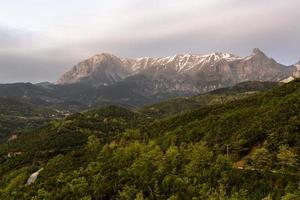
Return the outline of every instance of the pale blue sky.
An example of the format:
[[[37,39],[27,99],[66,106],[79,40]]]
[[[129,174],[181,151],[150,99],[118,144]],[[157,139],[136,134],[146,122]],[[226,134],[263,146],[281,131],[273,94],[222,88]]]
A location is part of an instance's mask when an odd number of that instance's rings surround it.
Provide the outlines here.
[[[0,0],[0,82],[30,81],[35,82],[47,80],[54,81],[63,73],[79,61],[94,54],[102,52],[110,52],[117,55],[131,57],[172,55],[178,53],[209,53],[215,51],[225,51],[244,56],[250,53],[253,48],[258,47],[265,51],[268,55],[285,64],[292,64],[300,59],[300,14],[299,10],[300,0],[252,0],[248,1],[236,0],[108,0],[10,0]]]

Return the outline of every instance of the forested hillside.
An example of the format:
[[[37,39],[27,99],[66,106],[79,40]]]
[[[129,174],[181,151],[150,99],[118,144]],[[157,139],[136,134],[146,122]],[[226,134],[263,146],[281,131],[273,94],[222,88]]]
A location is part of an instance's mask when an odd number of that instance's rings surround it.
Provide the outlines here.
[[[77,93],[73,93],[74,86],[65,86],[65,88],[56,88],[56,95],[54,91],[48,92],[44,89],[54,85],[44,85],[40,84],[36,85],[26,83],[22,84],[14,84],[0,85],[0,94],[6,94],[5,97],[0,97],[0,141],[6,139],[23,129],[27,129],[40,127],[53,119],[61,118],[69,114],[99,107],[103,107],[109,105],[121,105],[133,109],[137,109],[136,106],[121,103],[117,101],[112,101],[105,103],[92,104],[88,106],[85,106],[77,101],[79,96],[87,99],[91,97],[90,90],[86,87],[81,88]],[[233,88],[225,88],[191,98],[178,98],[150,106],[144,107],[138,110],[143,113],[153,117],[158,116],[166,116],[168,115],[186,111],[202,105],[214,104],[234,100],[248,96],[255,92],[265,90],[278,84],[273,82],[245,82],[232,87]],[[64,94],[71,97],[72,101],[61,101],[54,96],[60,96]],[[120,99],[120,92],[115,97],[116,99]],[[84,98],[82,101],[88,102]]]
[[[8,136],[17,132],[23,129],[27,129],[40,127],[45,124],[51,120],[56,118],[60,118],[64,117],[66,113],[58,110],[42,106],[33,105],[27,102],[23,102],[17,99],[4,97],[0,97],[0,141]]]
[[[192,97],[183,97],[175,98],[155,104],[143,107],[138,110],[145,114],[155,117],[161,117],[168,116],[174,114],[184,113],[184,112],[193,110],[202,106],[206,106],[216,104],[222,104],[226,103],[247,97],[259,92],[265,91],[279,85],[279,83],[275,82],[262,82],[251,81],[247,82],[243,82],[231,87],[225,88],[221,88],[208,93],[200,94],[196,96]]]
[[[69,116],[62,120],[56,120],[38,130],[21,132],[17,137],[0,145],[0,199],[170,199],[212,199],[216,200],[271,199],[300,199],[300,172],[299,168],[300,148],[300,81],[296,80],[290,83],[275,87],[267,91],[223,101],[223,97],[205,104],[193,104],[198,97],[185,100],[179,103],[182,112],[175,107],[173,101],[164,103],[162,107],[165,111],[161,112],[158,104],[135,111],[113,106]],[[29,176],[42,168],[35,184],[25,185]],[[184,106],[186,101],[191,101],[193,106]],[[171,108],[176,110],[168,112]],[[156,109],[158,112],[150,112]]]

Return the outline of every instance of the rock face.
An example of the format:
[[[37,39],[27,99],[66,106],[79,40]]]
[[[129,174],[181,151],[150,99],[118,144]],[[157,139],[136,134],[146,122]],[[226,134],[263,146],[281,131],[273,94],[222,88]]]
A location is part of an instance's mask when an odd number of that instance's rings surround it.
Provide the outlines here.
[[[31,175],[28,179],[26,183],[26,186],[33,185],[31,184],[35,183],[35,181],[36,181],[38,176],[41,171],[43,171],[43,168],[41,168],[41,169],[32,174]]]
[[[285,79],[280,81],[282,83],[288,83],[293,81],[296,79],[292,76],[289,77]]]
[[[232,54],[224,53],[214,53],[206,55],[194,55],[190,54],[180,55],[176,55],[172,57],[154,58],[140,58],[136,59],[124,58],[120,58],[111,54],[102,54],[96,55],[82,62],[75,66],[58,80],[58,84],[63,85],[77,83],[83,83],[94,86],[107,86],[126,81],[131,77],[137,77],[129,79],[138,81],[139,86],[148,88],[147,92],[153,94],[178,92],[190,94],[206,92],[223,87],[231,86],[238,83],[246,81],[274,81],[278,82],[298,73],[297,66],[285,66],[278,63],[273,59],[268,57],[259,49],[254,49],[251,55],[243,58]],[[142,77],[148,77],[147,81],[143,81]]]
[[[293,66],[297,67],[298,70],[300,70],[300,61],[298,62]]]
[[[114,55],[110,54],[103,53],[103,54],[96,55],[91,58],[79,63],[78,65],[74,66],[72,70],[64,74],[58,81],[59,84],[70,84],[80,82],[85,82],[96,86],[101,85],[107,85],[112,84],[121,80],[130,75],[130,72],[126,68],[122,60]]]

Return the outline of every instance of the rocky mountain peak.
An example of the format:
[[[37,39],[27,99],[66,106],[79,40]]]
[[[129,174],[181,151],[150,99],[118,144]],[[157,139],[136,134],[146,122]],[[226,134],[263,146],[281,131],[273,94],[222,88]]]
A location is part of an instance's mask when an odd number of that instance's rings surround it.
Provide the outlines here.
[[[59,84],[70,84],[80,82],[86,82],[96,86],[101,85],[106,85],[114,83],[119,81],[123,79],[129,75],[128,69],[124,67],[123,62],[120,58],[112,54],[108,53],[100,53],[102,54],[97,54],[81,62],[76,65],[69,71],[63,75],[57,82]]]
[[[206,57],[208,57],[216,61],[217,60],[225,59],[226,60],[230,60],[228,61],[233,60],[239,59],[242,58],[233,54],[220,52],[215,52],[207,55],[203,55],[204,59]]]
[[[109,59],[117,57],[118,56],[113,55],[115,54],[109,53],[107,53],[103,52],[105,53],[96,54],[93,56],[92,57],[92,58],[96,58]]]
[[[252,55],[256,55],[265,56],[266,58],[266,54],[258,48],[254,48],[252,52]]]
[[[178,54],[173,56],[163,57],[147,57],[134,59],[118,57],[110,53],[105,53],[97,54],[86,60],[79,63],[59,79],[58,84],[64,84],[77,83],[82,82],[94,86],[107,86],[124,80],[129,77],[137,75],[144,75],[148,77],[156,84],[156,88],[173,89],[187,87],[188,89],[193,88],[200,92],[206,92],[217,88],[230,86],[243,81],[279,81],[287,78],[295,73],[296,69],[279,64],[273,59],[266,56],[266,54],[256,47],[250,55],[244,58],[227,53],[216,52],[208,54]]]
[[[107,53],[100,53],[102,54],[97,54],[82,62],[90,62],[94,63],[107,62],[121,62],[120,58],[114,55],[115,54]]]

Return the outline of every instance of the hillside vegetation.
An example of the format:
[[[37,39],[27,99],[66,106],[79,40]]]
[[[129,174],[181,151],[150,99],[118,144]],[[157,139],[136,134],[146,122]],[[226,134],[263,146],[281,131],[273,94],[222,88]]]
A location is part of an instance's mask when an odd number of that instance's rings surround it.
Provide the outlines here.
[[[21,130],[40,127],[48,122],[53,119],[57,118],[61,118],[66,114],[57,110],[42,106],[33,105],[27,102],[23,102],[17,99],[4,97],[0,97],[0,141],[8,136],[17,132]]]
[[[170,199],[212,199],[216,200],[271,199],[300,199],[300,172],[299,168],[300,146],[300,80],[289,83],[275,87],[267,91],[244,96],[240,98],[224,100],[215,94],[217,101],[200,96],[182,100],[177,104],[176,100],[132,111],[120,107],[112,106],[69,116],[63,120],[56,120],[41,128],[20,133],[17,138],[0,144],[0,199]],[[28,176],[43,168],[34,184],[25,186]],[[166,111],[150,112],[162,109]],[[178,111],[176,105],[181,105]],[[209,102],[202,103],[205,99]]]
[[[78,89],[77,93],[73,93],[75,89],[73,85],[62,87],[57,87],[54,91],[48,92],[44,89],[48,89],[54,85],[34,85],[27,83],[19,84],[8,84],[0,85],[0,91],[1,95],[5,94],[5,97],[0,97],[0,141],[2,141],[24,129],[30,129],[40,127],[53,119],[59,119],[71,113],[80,112],[90,109],[100,107],[104,107],[108,105],[120,105],[132,109],[138,109],[134,106],[115,101],[111,101],[106,103],[101,103],[85,106],[78,102],[77,103],[78,97],[85,97],[81,101],[87,102],[88,97],[91,97],[90,91],[87,87],[77,88]],[[179,98],[161,103],[152,106],[148,106],[138,110],[152,117],[165,116],[192,109],[201,105],[205,105],[223,102],[245,97],[250,95],[254,92],[265,90],[277,84],[272,82],[245,82],[231,88],[226,88],[192,98]],[[55,97],[56,95],[61,96],[62,94],[69,96],[77,101],[61,101]],[[120,99],[120,93],[114,97]],[[122,92],[126,93],[126,89]]]
[[[250,81],[248,82],[243,82],[231,87],[225,88],[221,88],[208,93],[202,94],[192,97],[187,97],[175,98],[155,104],[147,106],[142,107],[139,111],[145,114],[149,115],[153,117],[163,117],[168,116],[174,114],[182,113],[204,106],[216,104],[223,104],[232,101],[244,98],[252,95],[258,92],[265,91],[279,84],[275,82],[260,82]]]

